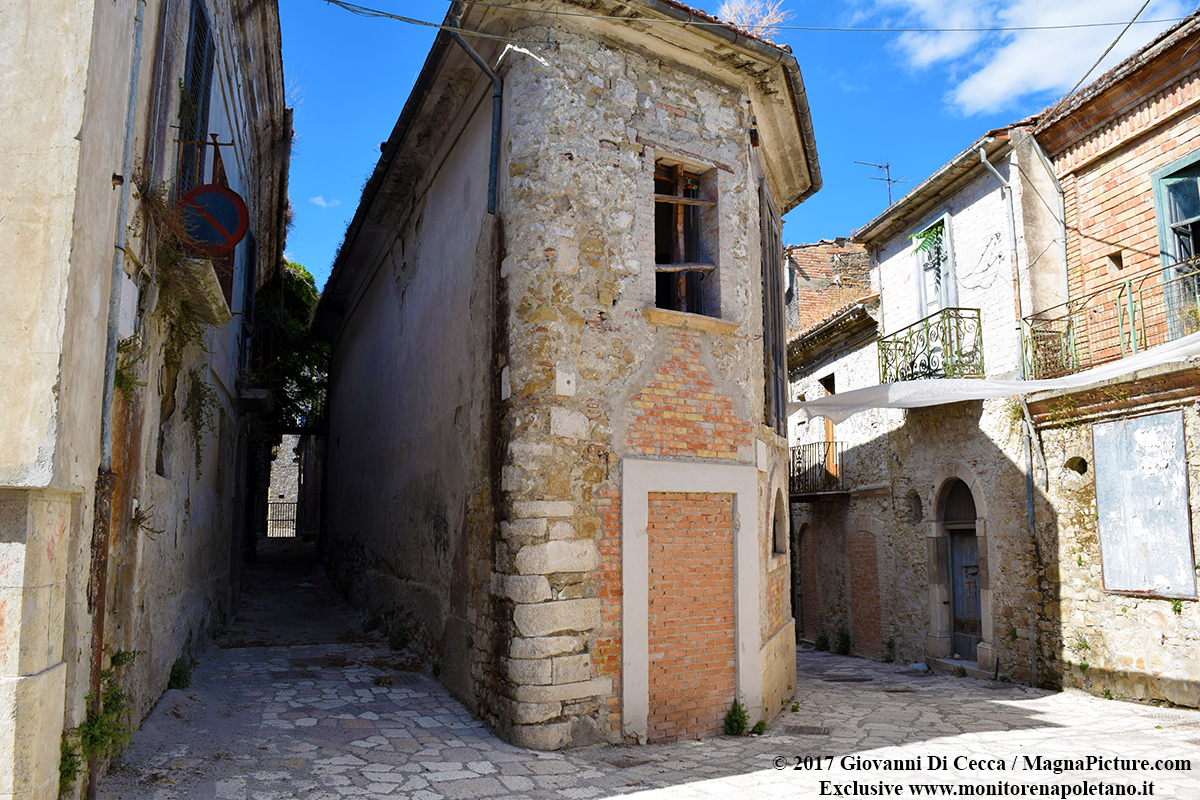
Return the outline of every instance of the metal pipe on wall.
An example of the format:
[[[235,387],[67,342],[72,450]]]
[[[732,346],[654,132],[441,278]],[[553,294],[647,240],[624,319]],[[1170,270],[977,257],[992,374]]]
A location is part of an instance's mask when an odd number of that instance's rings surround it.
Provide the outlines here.
[[[1005,200],[1009,234],[1010,260],[1012,267],[1019,337],[1023,310],[1021,297],[1014,209],[1011,186],[989,162],[984,148],[980,147],[978,151],[982,163],[998,182]],[[1023,415],[1026,419],[1024,438],[1027,514],[1030,536],[1036,536],[1036,524],[1033,485],[1033,461],[1032,428],[1027,417],[1028,413],[1022,397]],[[1019,375],[1021,380],[1027,380],[1025,359],[1022,355],[1019,359]]]
[[[500,153],[501,119],[503,90],[503,79],[497,75],[463,38],[455,29],[449,32],[453,40],[471,57],[484,73],[493,83],[493,106],[488,191],[488,213],[494,215],[496,211],[498,162]],[[449,19],[449,27],[457,29],[459,26],[459,17],[452,15]]]
[[[136,130],[136,114],[144,28],[145,0],[136,0],[128,96],[127,100],[122,168],[111,274],[101,412],[101,453],[95,492],[89,601],[93,617],[89,713],[99,713],[103,663],[105,608],[109,543],[115,475],[112,471],[112,405],[114,401],[119,323],[130,195],[132,186],[133,152]],[[89,758],[87,796],[91,800],[96,797],[100,757],[94,755]]]

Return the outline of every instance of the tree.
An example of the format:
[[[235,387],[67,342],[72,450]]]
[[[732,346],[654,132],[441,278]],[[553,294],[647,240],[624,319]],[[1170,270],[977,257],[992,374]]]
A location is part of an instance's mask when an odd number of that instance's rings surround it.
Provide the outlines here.
[[[718,9],[717,16],[721,19],[731,23],[761,38],[772,38],[777,27],[792,18],[792,12],[782,9],[782,0],[725,0]]]
[[[259,339],[260,357],[257,380],[272,389],[274,408],[263,422],[269,432],[315,425],[323,412],[326,387],[329,345],[310,336],[309,325],[319,296],[312,275],[299,263],[287,262],[281,272],[261,287],[257,293],[254,305],[256,335]]]

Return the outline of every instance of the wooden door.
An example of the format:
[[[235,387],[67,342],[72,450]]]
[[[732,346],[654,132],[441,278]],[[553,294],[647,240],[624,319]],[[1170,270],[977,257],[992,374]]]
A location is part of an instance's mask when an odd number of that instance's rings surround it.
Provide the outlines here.
[[[951,556],[952,606],[952,636],[953,652],[964,660],[977,661],[977,646],[981,641],[981,610],[979,576],[978,541],[973,527],[968,530],[958,530],[949,532]]]

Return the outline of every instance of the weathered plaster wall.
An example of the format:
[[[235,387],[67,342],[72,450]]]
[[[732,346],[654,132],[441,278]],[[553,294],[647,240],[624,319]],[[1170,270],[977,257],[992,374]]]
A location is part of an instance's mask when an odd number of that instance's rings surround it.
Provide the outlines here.
[[[480,685],[494,680],[485,668],[493,644],[488,638],[490,539],[494,531],[490,461],[496,433],[492,430],[493,342],[497,231],[486,210],[491,104],[470,104],[465,115],[465,127],[454,148],[449,141],[439,154],[438,176],[414,216],[401,220],[375,263],[363,264],[364,273],[372,274],[332,352],[327,484],[327,544],[334,580],[367,614],[379,614],[390,633],[404,628],[440,668],[442,681],[471,707],[478,707]]]
[[[1,101],[0,159],[21,195],[0,199],[0,240],[19,256],[8,269],[11,290],[0,300],[0,400],[11,412],[0,422],[0,540],[5,544],[4,607],[10,616],[0,646],[0,671],[9,690],[2,715],[13,723],[0,737],[0,796],[55,797],[62,729],[81,721],[88,687],[92,617],[86,596],[97,466],[100,458],[99,426],[110,277],[119,195],[112,176],[121,173],[136,2],[6,4],[0,46],[4,72],[15,77]],[[160,395],[173,395],[177,406],[184,405],[184,381],[169,386],[158,384],[164,331],[155,316],[155,293],[148,273],[141,305],[126,321],[141,317],[141,336],[148,356],[133,366],[136,380],[143,383],[113,402],[113,470],[117,473],[110,540],[105,645],[106,656],[120,648],[147,650],[120,678],[137,716],[150,708],[165,686],[170,665],[181,652],[197,645],[228,609],[233,496],[238,435],[236,404],[224,387],[236,376],[234,326],[209,333],[211,356],[192,350],[183,365],[183,374],[195,367],[205,381],[218,387],[213,434],[202,441],[201,477],[194,477],[192,434],[178,422],[166,434],[168,479],[154,475]],[[218,51],[218,74],[223,60],[242,58],[245,47],[263,56],[250,72],[257,105],[249,103],[244,91],[218,85],[213,118],[224,133],[237,133],[226,168],[252,209],[252,217],[263,254],[273,253],[279,176],[260,168],[261,151],[274,151],[282,102],[277,17],[243,3],[208,3],[215,32],[237,52]],[[174,2],[166,11],[162,2],[148,2],[137,99],[135,153],[151,156],[154,109],[174,120],[178,102],[167,110],[155,100],[179,83],[183,53],[157,58],[158,44],[180,37],[189,10]],[[138,221],[136,199],[130,217],[130,251],[151,272],[154,256],[137,237],[145,229]],[[170,179],[174,172],[174,145],[146,165],[158,177]],[[125,260],[126,275],[137,273],[134,259]],[[225,112],[238,121],[222,129]],[[140,509],[145,525],[130,522]]]
[[[1014,376],[1018,367],[1019,341],[1005,206],[999,183],[986,172],[900,236],[892,237],[875,251],[874,258],[880,286],[882,318],[881,335],[887,336],[925,317],[918,300],[918,266],[908,234],[918,233],[948,214],[948,229],[953,251],[957,306],[981,310],[982,316],[985,369],[989,377]],[[1008,180],[1018,186],[1017,170],[1013,169],[1011,155],[993,166]],[[1018,252],[1024,249],[1018,228]]]
[[[7,0],[0,9],[7,21],[6,46],[0,49],[0,69],[9,76],[0,106],[0,148],[8,174],[0,200],[6,212],[0,219],[0,236],[7,258],[8,289],[0,303],[0,369],[7,378],[0,387],[0,402],[7,411],[0,425],[0,486],[47,486],[53,481],[53,455],[58,444],[59,383],[69,258],[81,145],[76,136],[82,126],[94,12],[92,4],[61,0],[36,6],[16,0]],[[95,286],[97,306],[106,286]],[[49,107],[43,100],[49,96],[57,99]]]

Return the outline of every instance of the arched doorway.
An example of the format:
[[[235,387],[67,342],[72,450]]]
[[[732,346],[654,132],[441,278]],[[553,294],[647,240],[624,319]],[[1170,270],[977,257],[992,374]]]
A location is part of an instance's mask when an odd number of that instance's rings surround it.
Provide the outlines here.
[[[960,479],[954,479],[945,496],[942,517],[943,527],[949,542],[952,650],[955,656],[968,661],[978,661],[977,650],[982,640],[982,612],[980,564],[976,506],[969,486]]]

